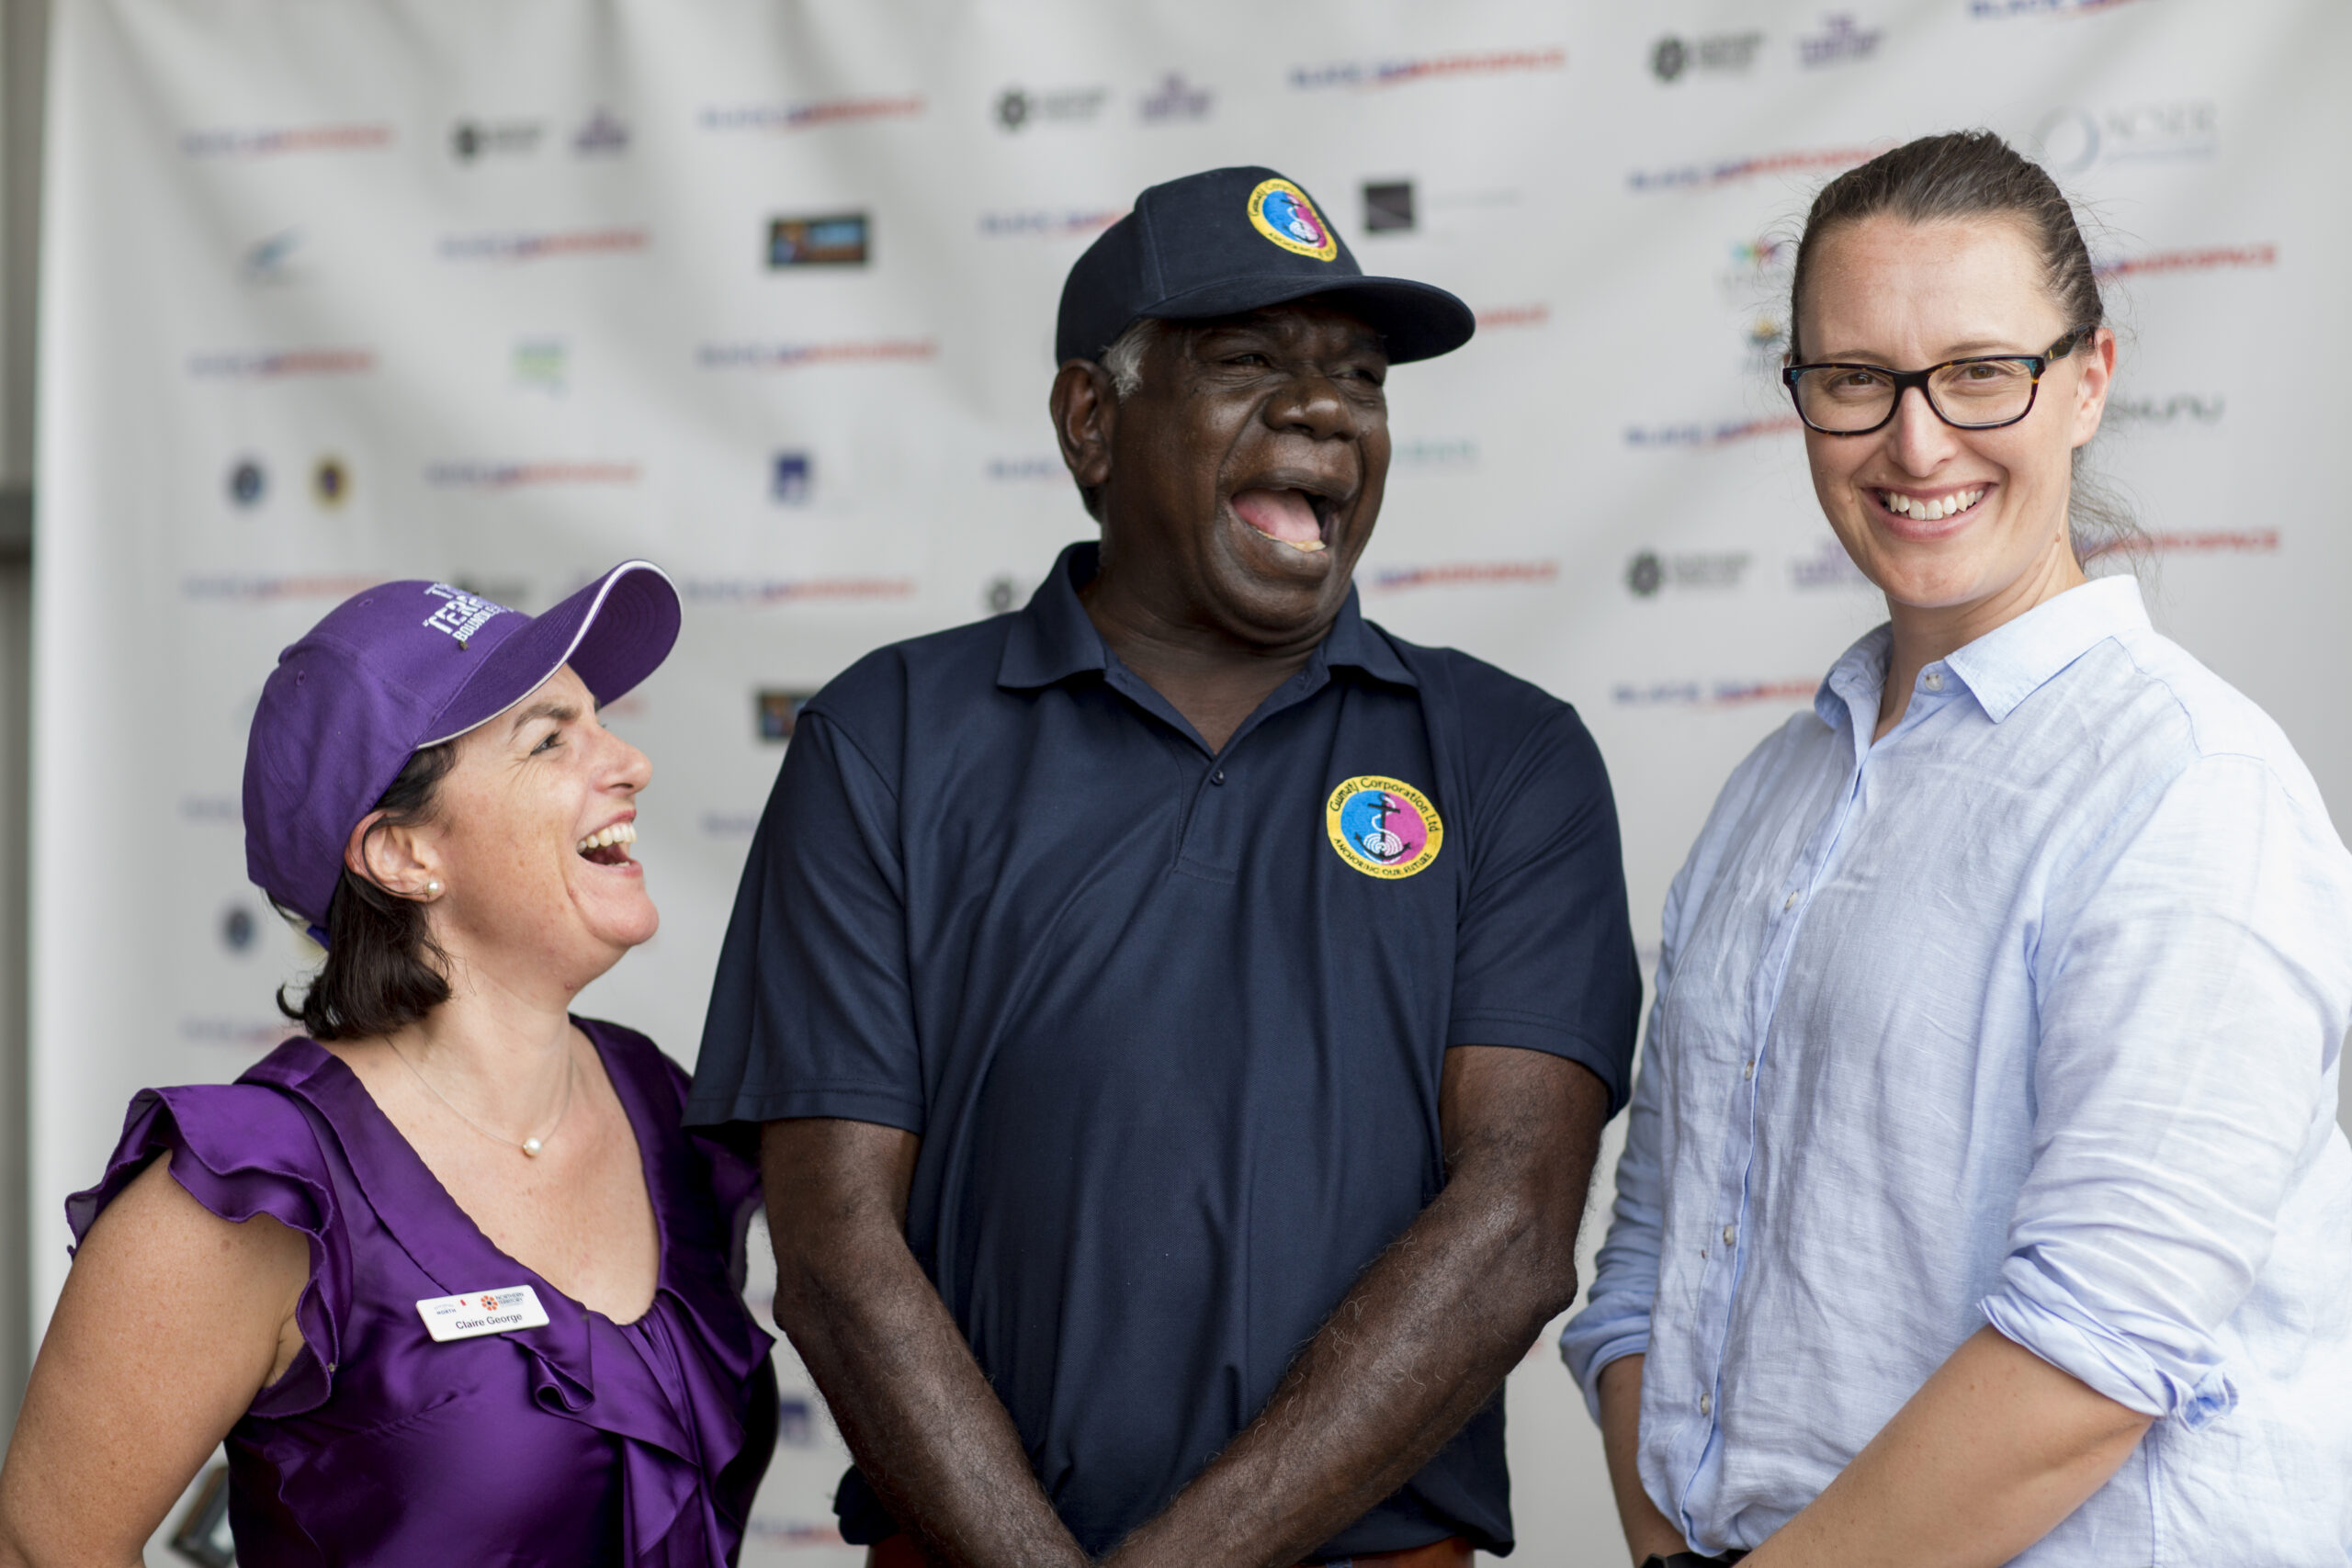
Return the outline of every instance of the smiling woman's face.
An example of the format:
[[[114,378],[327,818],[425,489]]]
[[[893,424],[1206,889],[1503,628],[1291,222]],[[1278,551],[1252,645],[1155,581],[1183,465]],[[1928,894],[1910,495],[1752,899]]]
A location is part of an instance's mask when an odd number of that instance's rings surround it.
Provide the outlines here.
[[[630,851],[635,840],[636,796],[650,779],[645,754],[602,727],[592,694],[567,665],[510,710],[459,739],[452,770],[436,791],[433,823],[420,833],[420,845],[447,891],[433,906],[435,935],[455,957],[509,984],[526,985],[537,976],[574,990],[654,934],[660,920]]]
[[[1808,457],[1819,504],[1857,567],[1886,593],[1892,612],[1990,612],[1996,625],[2080,579],[2066,530],[2073,451],[2097,433],[2111,373],[2114,334],[2103,328],[2044,372],[2030,413],[2006,428],[1966,432],[1943,423],[1917,390],[1905,390],[1890,423],[1867,435],[1805,432]],[[1912,371],[1953,359],[1984,355],[2039,355],[2074,328],[2050,293],[2036,250],[2020,224],[1984,220],[1914,222],[1879,216],[1836,229],[1817,241],[1799,304],[1800,343],[1805,363],[1850,362]]]

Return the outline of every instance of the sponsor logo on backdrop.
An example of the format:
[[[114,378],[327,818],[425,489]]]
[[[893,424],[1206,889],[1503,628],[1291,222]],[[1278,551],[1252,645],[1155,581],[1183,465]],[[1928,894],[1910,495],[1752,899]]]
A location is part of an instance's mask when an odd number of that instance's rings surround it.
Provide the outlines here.
[[[1019,603],[1020,584],[1012,576],[1000,576],[989,581],[984,587],[981,598],[984,608],[991,614],[1002,614],[1013,610]]]
[[[246,248],[240,261],[240,276],[246,284],[260,287],[284,286],[297,281],[304,273],[294,259],[303,242],[300,230],[288,230],[267,236]]]
[[[2074,107],[2057,110],[2044,120],[2034,134],[2040,162],[2058,175],[2078,175],[2095,167],[2124,162],[2210,158],[2219,152],[2218,105],[2209,98],[2116,107],[2096,111]]]
[[[495,491],[538,486],[625,486],[637,484],[642,472],[637,462],[594,460],[546,460],[542,461],[446,461],[428,464],[423,472],[426,483],[436,488]]]
[[[1835,13],[1825,16],[1821,31],[1798,36],[1797,44],[1800,65],[1807,69],[1871,59],[1884,37],[1884,28],[1863,28],[1850,14]]]
[[[780,504],[797,506],[808,504],[812,498],[813,479],[811,456],[804,450],[775,453],[771,463],[769,493],[772,500]]]
[[[1555,581],[1560,572],[1557,561],[1545,560],[1443,563],[1434,565],[1385,567],[1355,574],[1359,586],[1383,592],[1437,587],[1493,587],[1532,584]]]
[[[1034,125],[1088,123],[1098,116],[1108,96],[1108,89],[1097,85],[1034,90],[1014,86],[1004,89],[994,101],[992,115],[1001,130],[1015,133]]]
[[[748,1537],[772,1546],[789,1548],[839,1545],[842,1540],[837,1526],[831,1522],[774,1518],[754,1514],[746,1528]]]
[[[612,226],[577,230],[541,231],[498,231],[443,236],[437,251],[443,260],[452,262],[481,261],[516,263],[575,256],[595,256],[639,254],[650,246],[651,230],[642,226]]]
[[[707,837],[722,839],[748,839],[755,833],[760,818],[757,812],[740,813],[704,812],[696,818],[696,829]]]
[[[777,1440],[782,1445],[805,1448],[817,1446],[818,1433],[813,1404],[808,1398],[787,1395],[780,1398]]]
[[[232,905],[222,913],[218,929],[222,945],[232,953],[243,953],[252,947],[257,933],[257,925],[250,909],[242,905]]]
[[[2110,10],[2132,1],[2129,0],[1969,0],[1969,15],[1975,18],[1998,19],[2025,16],[2085,15]]]
[[[2174,424],[2183,423],[2211,426],[2221,423],[2225,408],[2222,394],[2120,395],[2110,392],[2106,406],[2106,417],[2137,424]]]
[[[1487,332],[1505,329],[1540,326],[1548,324],[1550,314],[1547,303],[1532,303],[1487,308],[1475,312],[1475,321],[1478,331]]]
[[[937,355],[936,341],[926,339],[861,340],[807,344],[770,343],[705,344],[696,348],[696,365],[705,369],[784,370],[820,365],[928,360]]]
[[[1865,146],[1790,151],[1658,169],[1632,171],[1627,177],[1630,187],[1635,191],[1712,188],[1767,175],[1792,174],[1835,174],[1865,162],[1893,147],[1892,141]]]
[[[782,743],[791,740],[800,711],[815,695],[814,692],[776,689],[762,689],[755,694],[754,713],[757,738],[763,741]]]
[[[569,344],[561,338],[531,337],[517,340],[511,352],[511,369],[514,381],[518,387],[560,396],[568,390]]]
[[[845,97],[789,103],[704,107],[695,118],[699,128],[707,131],[792,131],[830,125],[919,117],[925,110],[926,101],[920,94]]]
[[[1363,228],[1366,232],[1390,232],[1411,231],[1416,228],[1413,182],[1408,180],[1365,183],[1363,187]]]
[[[1766,36],[1759,30],[1702,36],[1688,39],[1670,34],[1659,39],[1649,53],[1650,71],[1662,82],[1672,83],[1690,72],[1745,73],[1754,63]]]
[[[1682,553],[1662,556],[1652,550],[1642,550],[1630,558],[1623,579],[1628,591],[1637,598],[1654,598],[1663,590],[1733,591],[1740,587],[1753,558],[1747,551]]]
[[[311,495],[321,507],[330,510],[339,509],[349,497],[352,482],[348,467],[340,457],[330,455],[318,458],[311,471]]]
[[[1026,235],[1048,237],[1089,236],[1098,233],[1126,215],[1124,208],[1096,209],[1047,209],[983,213],[978,221],[983,237],[1001,238]]]
[[[1564,70],[1567,60],[1566,49],[1555,46],[1466,52],[1428,57],[1341,62],[1291,67],[1287,80],[1293,89],[1368,88],[1385,87],[1446,78]]]
[[[869,218],[866,212],[857,211],[827,215],[772,218],[768,226],[767,265],[771,270],[805,266],[865,265],[869,258]]]
[[[484,158],[520,156],[535,153],[545,130],[543,122],[534,120],[484,121],[462,118],[452,125],[448,138],[451,153],[460,164],[470,164]]]
[[[192,354],[187,363],[187,374],[196,378],[253,380],[291,377],[364,374],[376,368],[376,355],[371,349],[350,347],[314,348],[264,351],[213,351]]]
[[[1023,455],[989,458],[983,466],[984,476],[991,482],[1007,483],[1060,481],[1069,478],[1067,468],[1057,455]]]
[[[735,578],[687,579],[681,583],[682,597],[688,603],[757,607],[814,600],[869,600],[910,597],[917,590],[913,579],[842,577],[788,580]]]
[[[390,147],[394,139],[393,128],[388,124],[349,123],[285,128],[223,128],[186,132],[179,141],[184,154],[198,158],[259,158],[300,153],[376,151]]]
[[[572,134],[570,141],[575,156],[585,158],[619,156],[627,153],[631,139],[630,127],[600,106]]]
[[[1811,555],[1792,558],[1789,563],[1791,588],[1800,591],[1858,589],[1875,591],[1875,586],[1854,564],[1841,544],[1833,538],[1823,542]]]
[[[1395,442],[1392,447],[1391,468],[1461,471],[1476,466],[1479,458],[1478,447],[1474,440],[1467,438],[1416,438]]]
[[[1620,682],[1611,689],[1611,702],[1619,706],[1644,707],[1732,708],[1762,705],[1806,706],[1811,704],[1822,682],[1817,675],[1774,680],[1724,679],[1711,681],[1668,681],[1642,685]]]
[[[1139,118],[1146,124],[1195,122],[1206,119],[1211,114],[1214,97],[1211,90],[1193,85],[1178,72],[1167,72],[1157,85],[1143,96],[1138,106]]]
[[[337,574],[261,576],[233,575],[187,576],[181,580],[182,597],[192,601],[261,604],[288,600],[343,599],[387,580],[381,575]]]
[[[1706,424],[1698,423],[1628,427],[1624,434],[1627,446],[1635,449],[1677,448],[1710,449],[1736,444],[1758,437],[1799,432],[1804,426],[1793,412],[1785,414]]]
[[[2155,554],[2275,554],[2280,549],[2280,533],[2275,528],[2151,533],[2146,536],[2143,547]],[[2090,559],[2116,551],[2130,553],[2132,547],[2130,541],[2118,541],[2092,553]]]
[[[259,504],[267,492],[267,479],[266,468],[256,458],[243,458],[232,464],[227,475],[226,485],[229,499],[240,508],[251,508]]]
[[[2097,264],[2096,269],[2100,278],[2245,268],[2267,269],[2277,265],[2278,252],[2275,243],[2260,243],[2159,252],[2139,256],[2107,259]]]
[[[229,795],[216,796],[182,796],[178,803],[179,815],[186,821],[218,826],[242,826],[242,807],[237,797]]]

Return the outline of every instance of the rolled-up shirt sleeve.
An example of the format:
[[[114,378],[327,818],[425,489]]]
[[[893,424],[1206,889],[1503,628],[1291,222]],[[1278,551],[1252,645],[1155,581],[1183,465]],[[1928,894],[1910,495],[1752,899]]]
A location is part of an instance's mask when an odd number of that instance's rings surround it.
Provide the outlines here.
[[[2352,1012],[2337,950],[2352,932],[2342,849],[2305,779],[2291,786],[2263,761],[2233,754],[2201,757],[2113,824],[2079,868],[2053,881],[2033,964],[2042,1025],[2031,1078],[2036,1109],[2030,1168],[2014,1211],[1999,1285],[1981,1304],[1994,1328],[2104,1395],[2139,1413],[2198,1428],[2234,1406],[2224,1325],[2253,1288],[2271,1249],[2280,1211],[2313,1141],[2335,1134],[2323,1088]]]
[[[1668,1101],[1668,1065],[1657,1045],[1671,978],[1678,915],[1690,875],[1687,866],[1668,889],[1647,1047],[1643,1053],[1629,1109],[1625,1144],[1615,1172],[1616,1191],[1607,1239],[1599,1251],[1586,1307],[1566,1324],[1558,1344],[1563,1359],[1580,1385],[1595,1421],[1600,1417],[1599,1379],[1609,1362],[1646,1351],[1652,1307],[1657,1285],[1664,1210],[1662,1108]]]

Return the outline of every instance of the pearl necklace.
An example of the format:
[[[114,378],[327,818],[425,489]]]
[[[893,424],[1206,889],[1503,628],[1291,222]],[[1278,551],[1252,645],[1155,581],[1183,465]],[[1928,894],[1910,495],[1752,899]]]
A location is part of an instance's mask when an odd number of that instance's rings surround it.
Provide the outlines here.
[[[531,1136],[518,1142],[484,1127],[447,1099],[393,1042],[387,1038],[386,1043],[423,1087],[440,1103],[481,1134],[508,1146],[519,1149],[526,1156],[536,1158],[542,1151],[545,1142],[555,1135],[568,1112],[572,1096],[572,1083],[577,1072],[576,1061],[567,1046],[567,1069],[563,1100],[553,1123],[543,1136]]]

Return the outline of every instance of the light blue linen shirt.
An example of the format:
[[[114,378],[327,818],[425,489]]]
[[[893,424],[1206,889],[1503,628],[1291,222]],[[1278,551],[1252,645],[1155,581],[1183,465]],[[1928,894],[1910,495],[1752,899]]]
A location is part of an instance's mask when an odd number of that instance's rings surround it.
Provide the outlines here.
[[[2339,1049],[2352,1015],[2352,864],[2305,767],[2263,712],[2153,629],[2128,577],[2066,592],[1921,671],[1903,721],[1872,745],[1891,637],[1882,626],[1838,660],[1815,700],[1734,773],[1668,897],[1654,1010],[1590,1303],[1565,1329],[1561,1350],[1596,1410],[1600,1369],[1644,1352],[1638,1472],[1650,1496],[1701,1551],[1754,1548],[1819,1493],[1964,1339],[1985,1324],[2155,1424],[2118,1473],[2018,1563],[2345,1565],[2352,1538],[2352,1151],[2335,1122]]]

